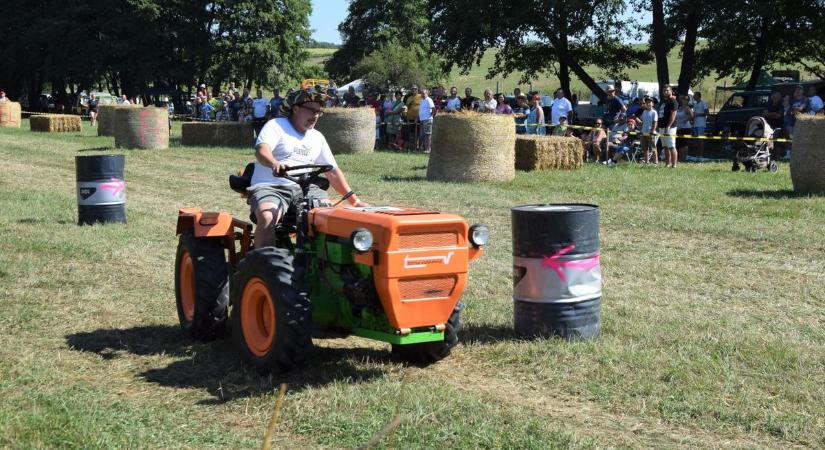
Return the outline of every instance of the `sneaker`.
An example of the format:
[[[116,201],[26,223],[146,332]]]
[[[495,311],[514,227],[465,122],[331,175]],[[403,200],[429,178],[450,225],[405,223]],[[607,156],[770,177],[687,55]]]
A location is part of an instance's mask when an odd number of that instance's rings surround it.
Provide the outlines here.
[[[610,167],[614,167],[618,164],[616,162],[611,159],[607,161],[607,165]]]

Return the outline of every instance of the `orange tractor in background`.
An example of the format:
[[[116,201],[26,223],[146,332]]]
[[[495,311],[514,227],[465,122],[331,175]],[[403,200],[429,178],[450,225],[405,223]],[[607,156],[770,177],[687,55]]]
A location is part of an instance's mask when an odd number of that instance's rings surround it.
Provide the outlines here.
[[[180,236],[176,261],[175,284],[178,315],[183,332],[196,339],[207,339],[220,335],[229,321],[236,344],[247,362],[263,372],[284,372],[304,363],[311,346],[313,327],[329,328],[392,344],[392,351],[405,361],[426,365],[446,357],[458,340],[462,303],[460,299],[467,283],[469,262],[481,256],[490,233],[484,225],[469,226],[460,216],[435,211],[393,207],[324,207],[306,195],[311,184],[328,185],[321,174],[332,169],[327,165],[292,166],[284,176],[300,185],[304,196],[299,205],[289,210],[276,229],[277,247],[255,248],[252,224],[222,212],[204,212],[195,208],[180,209],[176,230]],[[229,178],[232,188],[244,194],[255,166],[251,163],[240,176]]]

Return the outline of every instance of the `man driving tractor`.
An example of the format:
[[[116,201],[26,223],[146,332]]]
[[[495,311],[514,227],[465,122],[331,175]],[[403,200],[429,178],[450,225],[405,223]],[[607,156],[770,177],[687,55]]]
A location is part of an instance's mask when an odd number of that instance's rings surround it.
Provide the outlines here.
[[[343,173],[338,166],[327,142],[323,134],[313,128],[322,114],[321,108],[327,96],[321,93],[304,90],[298,90],[288,95],[281,106],[281,117],[268,121],[259,133],[256,144],[256,162],[249,190],[249,203],[257,222],[257,227],[255,235],[256,247],[275,246],[274,226],[281,220],[289,207],[301,200],[302,193],[299,185],[281,176],[288,167],[311,164],[328,164],[334,168],[326,174],[331,186],[354,206],[368,206],[352,192]],[[328,194],[314,184],[308,194],[309,198],[326,199]]]

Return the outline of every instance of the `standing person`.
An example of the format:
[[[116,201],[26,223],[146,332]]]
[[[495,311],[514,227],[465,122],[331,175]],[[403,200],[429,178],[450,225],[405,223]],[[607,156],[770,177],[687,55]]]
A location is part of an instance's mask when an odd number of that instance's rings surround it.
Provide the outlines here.
[[[122,104],[128,105],[131,104],[131,103],[127,95],[125,94],[124,93],[121,97],[120,102]]]
[[[444,95],[443,87],[437,86],[432,88],[432,92],[431,99],[433,100],[435,107],[435,112],[436,114],[440,112],[444,109],[446,103]]]
[[[280,117],[280,107],[283,102],[283,98],[280,95],[280,88],[275,88],[273,92],[273,96],[270,100],[269,104],[270,110],[270,118],[275,118]]]
[[[497,105],[495,111],[496,114],[512,114],[513,111],[509,104],[506,102],[504,94],[500,93],[496,95],[496,99]]]
[[[94,127],[97,125],[98,105],[99,103],[95,95],[91,94],[89,99],[87,103],[90,120],[90,126]],[[4,94],[0,98],[0,102],[5,97],[5,93],[0,90],[0,94]]]
[[[525,94],[519,93],[516,99],[516,106],[512,110],[515,119],[516,129],[516,134],[526,134],[526,129],[524,124],[528,115],[530,111],[530,108],[527,102],[527,98]]]
[[[420,133],[418,120],[419,116],[419,108],[422,101],[422,97],[417,86],[418,85],[411,85],[410,92],[405,99],[405,106],[407,107],[406,126],[406,130],[405,137],[407,141],[407,148],[411,151],[418,149],[419,146],[418,139]]]
[[[360,97],[356,94],[353,86],[349,86],[347,92],[343,95],[344,107],[357,107],[360,101]]]
[[[546,135],[544,113],[542,108],[540,95],[537,93],[532,95],[531,108],[525,120],[526,130],[526,134]]]
[[[454,85],[450,90],[450,95],[448,99],[446,104],[445,111],[453,113],[458,111],[461,107],[461,99],[457,95],[457,89]]]
[[[564,116],[568,124],[573,107],[570,101],[564,97],[564,90],[560,88],[554,92],[554,99],[551,105],[551,125],[555,127],[555,126],[559,125],[560,117]]]
[[[434,101],[429,96],[429,91],[425,88],[421,92],[421,101],[419,108],[418,118],[420,123],[421,134],[420,147],[419,149],[425,153],[429,154],[431,150],[431,140],[433,120],[435,109]]]
[[[0,102],[5,102],[9,101],[9,100],[4,91],[0,90]]]
[[[493,92],[489,89],[485,89],[483,93],[484,97],[483,101],[479,105],[478,112],[485,113],[495,113],[497,105],[496,101],[493,97]]]
[[[686,161],[688,154],[688,146],[691,139],[681,136],[691,136],[693,127],[692,121],[693,119],[693,110],[691,109],[687,95],[677,96],[679,105],[676,122],[677,132],[679,136],[676,140],[677,155],[679,155],[681,160]]]
[[[465,90],[465,97],[461,99],[461,109],[469,111],[476,110],[478,107],[478,98],[473,96],[472,95],[472,89],[468,86]]]
[[[704,136],[706,128],[706,121],[708,110],[707,104],[703,101],[701,92],[694,92],[693,118],[693,136],[698,136],[696,137]],[[699,158],[703,158],[704,154],[704,139],[699,138],[697,143],[698,155]]]
[[[658,113],[653,107],[653,100],[649,97],[645,97],[643,104],[643,111],[641,114],[641,147],[642,151],[645,156],[644,162],[651,162],[652,155],[652,164],[658,165],[658,152],[656,148],[657,135],[656,131],[656,127],[658,119]]]
[[[515,87],[513,90],[513,97],[509,105],[513,108],[515,108],[518,102],[518,96],[522,93],[520,87]]]
[[[677,161],[677,154],[675,140],[675,134],[677,133],[676,122],[676,117],[679,107],[677,102],[673,96],[672,88],[668,84],[663,91],[663,98],[660,104],[660,112],[658,122],[658,130],[666,160],[666,166],[675,168]]]
[[[615,87],[611,85],[606,89],[607,96],[605,104],[605,114],[604,119],[605,126],[610,127],[618,114],[626,112],[626,107],[620,98],[616,95],[616,91]]]
[[[338,167],[329,145],[323,135],[313,128],[322,114],[321,108],[326,98],[324,94],[299,90],[288,96],[282,105],[282,117],[269,121],[263,128],[257,139],[255,150],[256,162],[248,194],[248,202],[256,218],[255,241],[256,248],[275,245],[274,227],[281,219],[289,207],[301,200],[301,191],[297,184],[282,177],[284,171],[290,167],[309,164],[330,164],[334,169],[326,174],[330,184],[339,194],[346,195],[352,191],[343,173]],[[316,186],[311,186],[308,195],[315,198],[327,198],[326,193]],[[352,206],[367,206],[353,194],[347,199]]]
[[[391,109],[387,117],[387,133],[390,147],[397,150],[402,150],[404,146],[403,143],[403,138],[401,137],[402,115],[402,111],[405,107],[402,97],[404,96],[401,91],[397,90],[394,95],[394,101],[392,102]]]
[[[260,88],[256,90],[256,96],[252,101],[252,123],[256,136],[257,136],[267,120],[269,103],[263,96],[262,90]]]

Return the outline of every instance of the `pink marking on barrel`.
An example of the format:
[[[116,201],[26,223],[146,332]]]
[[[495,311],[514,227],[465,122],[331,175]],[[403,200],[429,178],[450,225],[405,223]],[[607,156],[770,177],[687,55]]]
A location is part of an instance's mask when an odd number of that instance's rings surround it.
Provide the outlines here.
[[[125,185],[124,181],[119,179],[115,177],[111,177],[111,183],[107,183],[101,184],[101,190],[112,190],[112,196],[119,196],[125,189]]]
[[[562,282],[567,282],[567,279],[562,270],[563,267],[579,270],[589,270],[599,265],[600,263],[600,255],[598,254],[590,258],[576,261],[562,261],[558,258],[576,248],[574,243],[560,250],[552,256],[546,257],[542,260],[542,266],[550,268],[556,272]]]

